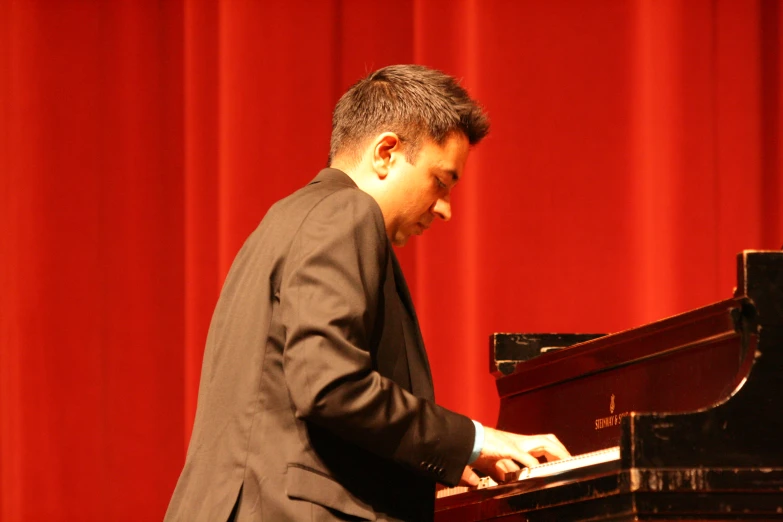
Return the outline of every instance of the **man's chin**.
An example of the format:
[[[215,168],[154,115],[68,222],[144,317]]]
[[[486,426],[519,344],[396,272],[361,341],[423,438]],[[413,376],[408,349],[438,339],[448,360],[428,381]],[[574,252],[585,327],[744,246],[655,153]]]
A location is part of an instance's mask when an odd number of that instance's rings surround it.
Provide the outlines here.
[[[405,235],[399,234],[392,239],[392,244],[397,247],[402,247],[406,245],[410,236],[409,235]]]

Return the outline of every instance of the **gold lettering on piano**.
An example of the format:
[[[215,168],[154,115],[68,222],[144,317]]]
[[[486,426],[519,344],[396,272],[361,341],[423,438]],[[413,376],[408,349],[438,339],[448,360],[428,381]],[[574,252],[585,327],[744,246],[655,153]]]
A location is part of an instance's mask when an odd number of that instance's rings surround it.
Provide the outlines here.
[[[595,430],[598,430],[619,425],[622,418],[628,416],[630,412],[624,412],[612,415],[607,417],[595,419]]]
[[[615,409],[615,396],[613,393],[610,397],[610,414],[613,414]]]

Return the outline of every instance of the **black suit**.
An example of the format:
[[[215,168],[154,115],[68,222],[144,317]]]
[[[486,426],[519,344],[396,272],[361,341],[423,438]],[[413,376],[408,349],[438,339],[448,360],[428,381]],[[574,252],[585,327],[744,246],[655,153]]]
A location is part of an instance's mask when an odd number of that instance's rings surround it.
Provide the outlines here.
[[[225,521],[236,503],[236,520],[342,520],[347,515],[369,520],[431,520],[435,481],[456,485],[471,453],[475,429],[470,419],[441,408],[433,403],[431,376],[410,297],[386,233],[381,211],[374,199],[357,188],[347,174],[326,168],[307,186],[274,205],[240,251],[227,278],[210,327],[204,359],[195,425],[185,465],[167,513],[166,521]]]

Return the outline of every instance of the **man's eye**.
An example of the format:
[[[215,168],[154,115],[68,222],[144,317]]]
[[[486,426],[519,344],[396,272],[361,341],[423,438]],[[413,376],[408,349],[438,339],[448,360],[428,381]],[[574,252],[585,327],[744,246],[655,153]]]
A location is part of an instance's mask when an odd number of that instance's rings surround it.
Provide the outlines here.
[[[437,184],[440,189],[446,189],[447,187],[447,185],[441,181],[441,179],[436,176],[435,179]]]

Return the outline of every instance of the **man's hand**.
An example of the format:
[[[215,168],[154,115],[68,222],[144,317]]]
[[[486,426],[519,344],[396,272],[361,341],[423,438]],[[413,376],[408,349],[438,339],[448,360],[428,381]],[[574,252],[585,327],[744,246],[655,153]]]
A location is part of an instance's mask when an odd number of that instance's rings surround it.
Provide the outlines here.
[[[490,476],[499,483],[504,482],[506,473],[520,470],[518,463],[530,468],[540,463],[537,457],[543,457],[548,461],[571,457],[569,453],[556,437],[551,434],[528,436],[499,431],[491,428],[485,427],[483,448],[477,460],[467,467],[463,473],[461,484],[474,486],[478,484],[478,476],[472,471],[471,466]]]

